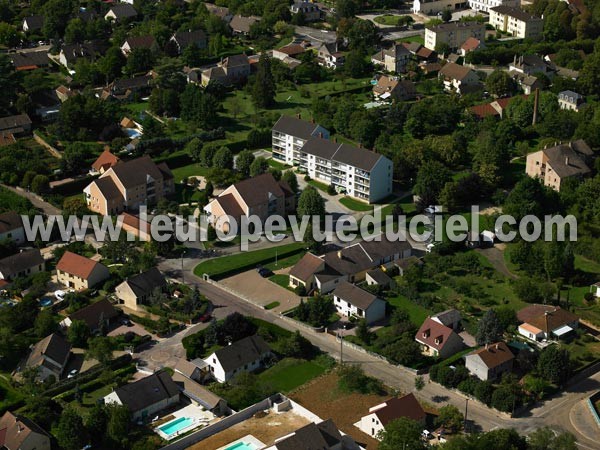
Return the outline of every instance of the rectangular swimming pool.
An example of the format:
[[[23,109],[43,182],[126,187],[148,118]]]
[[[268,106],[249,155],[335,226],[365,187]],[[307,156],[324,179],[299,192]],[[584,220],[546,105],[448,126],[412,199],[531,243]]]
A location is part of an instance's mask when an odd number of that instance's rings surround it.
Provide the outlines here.
[[[253,444],[249,444],[244,442],[239,442],[225,449],[228,450],[256,450],[256,448]]]
[[[194,423],[194,421],[192,418],[184,417],[180,417],[166,424],[159,427],[158,428],[160,431],[169,436],[175,434],[180,431],[188,427]]]

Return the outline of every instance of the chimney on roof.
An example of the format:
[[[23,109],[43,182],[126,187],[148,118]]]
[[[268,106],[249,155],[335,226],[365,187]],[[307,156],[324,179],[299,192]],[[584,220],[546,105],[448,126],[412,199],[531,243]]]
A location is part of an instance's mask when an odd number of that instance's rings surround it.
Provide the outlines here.
[[[485,345],[485,349],[487,350],[489,346],[489,345],[487,342]]]
[[[338,250],[337,254],[338,258],[339,259],[343,259],[343,257],[342,250]]]
[[[298,118],[296,119],[301,119],[301,113],[297,113],[296,117]]]
[[[565,159],[565,165],[568,166],[569,166],[569,159],[568,155]]]
[[[495,349],[498,350],[499,349],[499,345],[497,342],[495,345]]]

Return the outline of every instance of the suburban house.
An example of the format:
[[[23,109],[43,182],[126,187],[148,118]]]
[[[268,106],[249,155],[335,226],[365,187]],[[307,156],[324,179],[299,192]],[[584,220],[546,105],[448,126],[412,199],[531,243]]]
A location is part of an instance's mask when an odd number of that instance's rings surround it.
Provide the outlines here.
[[[131,419],[133,422],[144,421],[151,419],[153,415],[176,404],[180,401],[180,389],[174,382],[168,372],[161,370],[148,376],[136,381],[117,388],[104,398],[105,404],[117,404],[127,406],[131,414]]]
[[[299,169],[313,178],[334,186],[336,191],[359,199],[369,203],[373,203],[383,199],[391,194],[392,188],[393,162],[385,156],[363,148],[358,148],[348,144],[339,143],[319,137],[312,137],[300,148],[300,160]]]
[[[312,137],[319,136],[328,139],[330,135],[329,131],[321,126],[311,121],[302,120],[300,113],[296,116],[290,116],[282,115],[274,125],[272,129],[272,144],[273,158],[284,162],[289,165],[298,165],[300,162],[300,152],[305,143]]]
[[[425,37],[424,46],[429,49],[437,51],[437,48],[442,45],[446,45],[451,50],[458,49],[470,36],[481,41],[485,40],[485,24],[472,21],[470,22],[450,22],[432,26],[427,26],[425,30]]]
[[[114,215],[123,211],[136,210],[142,205],[154,204],[174,192],[173,176],[166,163],[155,164],[149,156],[144,156],[130,161],[118,163],[108,169],[97,179],[91,182],[84,190],[87,205],[90,210],[105,215]]]
[[[461,337],[452,329],[442,324],[430,317],[428,317],[424,322],[416,334],[415,339],[422,347],[422,353],[428,356],[437,357],[444,359],[456,353],[462,349],[464,344]]]
[[[113,5],[105,15],[104,18],[106,20],[117,22],[123,21],[128,19],[135,18],[138,14],[134,7],[130,4],[124,3],[118,3],[120,4]]]
[[[584,104],[585,106],[585,101],[582,95],[570,90],[559,92],[558,97],[559,108],[567,110],[579,111]]]
[[[349,436],[343,436],[331,418],[327,420],[317,423],[312,422],[296,430],[292,433],[275,440],[275,443],[271,446],[264,448],[264,450],[343,450],[347,448],[355,448],[356,444],[350,446],[346,446]]]
[[[533,341],[539,341],[556,338],[561,338],[566,336],[578,328],[579,322],[579,317],[568,311],[557,306],[536,304],[530,305],[520,310],[517,314],[517,318],[521,323],[518,328],[518,333]]]
[[[26,358],[17,369],[17,372],[22,372],[26,369],[35,368],[38,372],[38,376],[39,380],[44,381],[53,375],[58,381],[63,374],[71,354],[71,344],[65,339],[57,333],[53,333],[30,347],[30,352]]]
[[[461,315],[459,311],[455,309],[448,309],[448,310],[438,313],[430,317],[432,320],[457,332],[461,331]]]
[[[94,61],[103,55],[106,49],[106,45],[99,41],[92,41],[90,42],[80,43],[65,45],[62,46],[58,60],[61,65],[68,69],[72,68],[78,60],[83,59]]]
[[[141,218],[135,215],[124,212],[120,215],[123,217],[122,230],[136,237],[139,241],[149,242],[152,240],[151,233],[151,225],[147,222]]]
[[[509,75],[516,81],[519,86],[523,91],[525,95],[531,95],[537,89],[542,89],[543,85],[541,81],[536,76],[530,75],[515,71],[509,71]]]
[[[78,91],[70,88],[64,85],[59,85],[55,90],[56,93],[59,99],[62,103],[78,94]]]
[[[532,75],[536,73],[542,73],[552,75],[553,70],[544,59],[536,55],[529,54],[519,56],[515,55],[512,63],[509,64],[509,73],[513,72],[525,75]]]
[[[213,393],[199,383],[203,380],[201,369],[193,363],[184,359],[181,359],[174,368],[174,373],[172,377],[173,382],[178,386],[182,394],[190,400],[192,404],[202,407],[218,416],[222,416],[230,411],[225,400]]]
[[[520,0],[469,0],[468,2],[471,9],[482,12],[489,13],[491,9],[501,6],[506,6],[515,7],[520,4]]]
[[[445,65],[442,68],[439,72],[438,76],[443,82],[445,91],[454,91],[461,95],[470,92],[472,89],[480,86],[480,82],[476,72],[469,68],[464,66],[449,62]]]
[[[13,255],[0,259],[0,280],[4,280],[11,281],[18,277],[25,277],[45,270],[45,262],[41,254],[39,249],[32,249],[30,250],[23,250]]]
[[[563,180],[570,177],[583,177],[589,175],[591,172],[590,166],[595,155],[587,143],[583,140],[577,140],[566,143],[562,143],[528,154],[526,161],[526,174],[531,177],[541,179],[545,185],[559,191]]]
[[[154,267],[146,271],[131,277],[120,284],[115,288],[115,294],[120,301],[128,308],[134,310],[140,310],[140,306],[146,303],[151,295],[158,289],[162,291],[166,289],[167,283],[165,278],[158,268]]]
[[[387,424],[394,420],[405,417],[415,421],[424,426],[426,419],[426,414],[413,393],[400,397],[392,398],[382,403],[369,408],[369,413],[361,418],[359,422],[355,424],[361,431],[374,438],[378,438],[379,433],[384,430]]]
[[[465,356],[465,366],[471,374],[484,381],[489,380],[496,380],[503,374],[512,370],[514,360],[514,356],[508,346],[503,342],[491,344],[474,351]]]
[[[247,36],[250,32],[252,25],[260,21],[260,17],[254,16],[250,16],[246,17],[241,15],[236,15],[231,18],[229,25],[234,35],[240,35]]]
[[[395,44],[387,49],[383,49],[370,58],[372,63],[377,66],[381,66],[386,72],[397,73],[406,72],[406,67],[411,58],[411,52],[402,44]]]
[[[156,39],[151,35],[146,35],[142,36],[138,36],[128,37],[125,41],[120,48],[123,54],[127,57],[133,50],[140,49],[152,49],[152,47],[156,45]]]
[[[44,27],[45,17],[42,15],[33,15],[24,18],[22,24],[22,29],[24,33],[31,32],[39,31]]]
[[[228,233],[231,228],[230,217],[236,220],[238,232],[241,217],[258,216],[263,223],[270,216],[275,215],[284,216],[295,211],[296,196],[284,180],[277,181],[270,172],[258,176],[241,181],[232,185],[226,189],[207,205],[203,208],[208,216],[208,222],[218,229]]]
[[[29,70],[33,70],[49,66],[50,62],[47,51],[34,51],[32,52],[21,52],[13,53],[8,55],[12,63],[17,71]]]
[[[283,62],[287,65],[292,68],[296,67],[301,64],[300,60],[296,59],[296,57],[306,52],[306,48],[304,44],[290,43],[272,51],[272,57],[279,60]]]
[[[108,328],[115,318],[119,316],[120,312],[114,307],[108,299],[104,298],[103,299],[84,307],[71,314],[60,323],[63,327],[67,328],[71,326],[74,321],[84,321],[88,326],[92,335],[104,327]]]
[[[216,351],[204,359],[209,368],[211,376],[218,382],[223,383],[228,381],[240,372],[249,371],[253,371],[261,367],[265,359],[271,356],[271,349],[261,336],[255,335],[234,342]]]
[[[477,118],[482,120],[488,117],[492,117],[503,118],[507,107],[515,98],[519,98],[516,95],[515,97],[499,98],[489,103],[482,104],[473,106],[469,109]],[[527,98],[527,95],[523,95],[522,98]]]
[[[384,318],[386,314],[386,301],[350,283],[343,281],[335,289],[332,294],[337,312],[346,317],[355,317],[360,319],[364,319],[368,325]]]
[[[110,273],[107,267],[97,261],[85,257],[69,251],[66,251],[56,265],[57,277],[57,281],[67,287],[77,291],[92,288],[110,277]]]
[[[469,37],[460,47],[459,54],[464,57],[469,53],[476,50],[480,49],[485,48],[485,42],[473,37]]]
[[[377,78],[377,82],[372,89],[373,95],[376,100],[382,100],[403,101],[415,99],[417,94],[415,84],[411,81],[385,75],[382,75]]]
[[[333,291],[339,283],[346,281],[353,283],[365,280],[367,272],[379,267],[392,267],[397,260],[409,257],[413,250],[409,243],[401,241],[389,241],[384,238],[379,241],[362,241],[341,249],[329,252],[321,256],[317,256],[311,253],[306,253],[300,261],[291,268],[289,275],[290,287],[295,288],[302,285],[309,294],[312,290],[317,290],[324,294]]]
[[[120,158],[112,153],[108,145],[92,165],[92,170],[90,170],[90,174],[102,174],[110,168],[120,162]]]
[[[193,45],[199,49],[204,49],[207,45],[207,38],[206,33],[202,30],[191,30],[187,31],[179,31],[173,34],[166,45],[168,50],[173,54],[178,55],[182,53],[184,49]]]
[[[453,11],[467,8],[468,4],[467,0],[413,0],[413,4],[412,9],[413,13],[422,13],[427,15],[431,15],[439,13],[445,10]]]
[[[329,43],[323,42],[319,47],[317,51],[317,58],[318,64],[327,68],[332,69],[336,69],[343,66],[345,62],[345,57],[342,52],[339,52],[337,42]]]
[[[50,437],[47,432],[26,417],[16,415],[7,410],[0,419],[0,448],[8,450],[51,450],[51,442]]]
[[[380,268],[376,268],[366,273],[365,278],[366,283],[370,286],[375,285],[385,288],[391,287],[392,289],[395,285],[394,280],[389,276]]]
[[[303,18],[305,22],[311,22],[320,20],[322,17],[322,12],[318,4],[312,2],[306,1],[297,1],[290,6],[290,10],[292,14],[302,14]]]
[[[523,39],[538,39],[542,37],[544,22],[543,18],[537,17],[526,12],[519,8],[505,5],[501,5],[496,7],[490,8],[489,15],[489,23],[498,30],[508,33],[513,36]]]
[[[205,2],[204,5],[209,13],[218,17],[225,22],[228,23],[233,17],[229,10],[229,8],[221,6],[218,6],[212,3]]]
[[[0,241],[7,240],[11,240],[18,245],[25,243],[25,235],[22,218],[19,214],[14,211],[8,211],[0,214]]]
[[[201,82],[202,86],[206,86],[212,81],[227,85],[235,84],[245,82],[250,74],[251,68],[248,57],[244,54],[237,54],[225,58],[216,66],[201,71]]]
[[[27,114],[20,114],[18,115],[0,117],[0,132],[9,133],[15,135],[19,135],[29,133],[31,130],[32,122],[30,118]]]
[[[115,80],[102,90],[100,98],[105,99],[109,97],[113,97],[120,100],[125,100],[130,98],[135,93],[141,96],[149,94],[152,87],[150,82],[154,79],[150,74],[127,78],[123,78]]]

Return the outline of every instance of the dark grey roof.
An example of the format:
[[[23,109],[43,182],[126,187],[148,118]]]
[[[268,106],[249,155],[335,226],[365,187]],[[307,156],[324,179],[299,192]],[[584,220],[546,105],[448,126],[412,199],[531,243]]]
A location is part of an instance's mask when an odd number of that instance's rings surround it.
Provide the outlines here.
[[[500,5],[491,9],[491,11],[501,14],[509,16],[521,21],[541,20],[540,18],[529,13],[519,8],[504,5]]]
[[[162,370],[132,383],[123,386],[116,389],[115,392],[123,404],[127,406],[132,413],[137,412],[163,401],[179,395],[179,388],[173,381],[170,375],[166,371]]]
[[[26,114],[21,114],[19,115],[9,116],[0,118],[0,130],[8,130],[18,128],[25,126],[30,126],[32,123],[30,117]]]
[[[69,64],[80,58],[89,58],[94,59],[102,55],[106,49],[106,45],[98,40],[81,44],[77,44],[65,45],[61,48],[61,52]]]
[[[73,321],[77,320],[80,321],[84,321],[88,326],[92,330],[96,329],[100,323],[100,319],[109,320],[117,316],[119,313],[116,308],[112,305],[108,299],[103,299],[94,303],[84,307],[70,315],[69,318]]]
[[[13,211],[8,211],[0,214],[0,233],[6,233],[23,227],[23,222],[21,216],[17,213]]]
[[[449,326],[457,322],[460,322],[462,319],[461,315],[459,311],[455,309],[449,309],[442,312],[436,314],[432,316],[433,319],[437,319],[440,322],[445,326]]]
[[[235,67],[249,65],[249,63],[247,55],[243,54],[239,54],[235,55],[232,55],[224,59],[223,63],[223,67]]]
[[[317,424],[311,423],[297,430],[291,435],[275,444],[276,450],[328,450],[338,445],[342,442],[342,438],[341,434],[331,419]]]
[[[386,285],[388,284],[393,280],[379,268],[367,272],[367,274],[379,285]]]
[[[352,305],[363,310],[367,310],[378,298],[374,295],[350,283],[344,281],[339,284],[333,292],[333,295],[338,297],[343,300],[348,302]]]
[[[366,149],[356,147],[346,144],[341,144],[335,153],[332,159],[335,161],[350,165],[369,172],[383,156],[381,155]]]
[[[152,160],[148,155],[146,155],[139,158],[118,164],[111,168],[125,188],[129,188],[143,184],[145,185],[147,180],[147,176],[149,176],[156,180],[164,178],[164,173]]]
[[[313,134],[317,128],[319,126],[313,122],[307,121],[297,117],[282,115],[274,125],[272,129],[274,131],[293,136],[301,139],[308,140]]]
[[[11,60],[13,64],[16,68],[30,66],[46,66],[50,64],[50,60],[46,51],[36,51],[34,52],[20,52],[9,55]]]
[[[24,18],[24,22],[26,22],[28,27],[28,30],[39,30],[43,27],[45,19],[43,15],[34,15]]]
[[[271,352],[271,349],[261,336],[255,335],[237,341],[214,352],[225,372],[231,372],[253,362],[261,359],[267,354]]]
[[[197,382],[177,372],[176,371],[172,377],[173,381],[179,388],[184,395],[194,400],[207,409],[211,410],[217,407],[222,402],[226,401],[210,391]]]
[[[271,173],[266,173],[239,182],[234,185],[235,188],[246,204],[249,207],[262,204],[267,204],[273,197],[284,198],[286,194],[281,184],[277,182]]]
[[[548,148],[542,150],[548,159],[548,163],[551,167],[561,178],[576,175],[585,175],[591,172],[591,170],[583,158],[586,156],[591,156],[593,153],[587,144],[583,140],[579,140],[566,144],[561,144]]]
[[[22,252],[7,257],[0,260],[0,273],[6,277],[4,278],[10,278],[12,274],[17,274],[28,269],[44,264],[44,260],[39,250],[37,249],[20,251]]]
[[[564,90],[566,91],[562,91],[558,94],[559,98],[567,99],[571,99],[571,98],[575,101],[577,101],[583,99],[582,95],[576,92],[569,90]]]
[[[102,178],[98,178],[95,182],[98,188],[103,195],[107,200],[112,199],[117,199],[123,196],[114,182],[110,177],[104,177]]]
[[[128,37],[125,41],[123,45],[128,44],[131,50],[135,49],[144,48],[149,49],[153,46],[156,41],[152,35],[145,35],[143,36],[136,36]]]
[[[461,29],[479,29],[484,30],[486,25],[475,21],[469,21],[467,22],[450,22],[431,26],[427,26],[427,28],[435,32],[440,31],[451,31]]]
[[[148,87],[152,78],[151,76],[147,75],[137,76],[137,77],[121,79],[114,81],[112,86],[114,90],[119,90],[138,89]]]
[[[25,367],[36,367],[44,364],[45,356],[61,364],[65,362],[71,350],[71,344],[62,337],[56,333],[54,333],[37,342],[32,348],[25,362]]]
[[[177,32],[173,35],[172,40],[175,40],[181,49],[185,48],[193,44],[200,46],[205,45],[206,41],[206,33],[202,30],[195,30],[191,31],[181,31]]]
[[[166,280],[162,273],[155,266],[153,268],[134,276],[125,281],[124,283],[128,284],[137,297],[141,297],[152,293],[154,289],[166,287]]]
[[[330,160],[332,159],[340,144],[334,142],[330,140],[325,139],[318,137],[311,137],[304,145],[301,149],[301,152],[304,153],[310,154],[323,159]]]
[[[113,6],[109,9],[114,13],[117,18],[127,18],[137,16],[137,12],[133,6],[129,4],[125,3],[121,3]]]

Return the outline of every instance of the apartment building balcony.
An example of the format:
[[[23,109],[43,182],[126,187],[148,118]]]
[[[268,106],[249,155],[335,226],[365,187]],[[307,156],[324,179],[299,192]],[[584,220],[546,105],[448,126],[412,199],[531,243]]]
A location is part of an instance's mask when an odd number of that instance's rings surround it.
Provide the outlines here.
[[[272,131],[272,135],[273,139],[277,138],[280,139],[285,140],[287,136],[287,135],[276,131]]]
[[[360,169],[355,169],[355,172],[356,176],[367,179],[367,180],[370,179],[370,172],[365,171]]]

